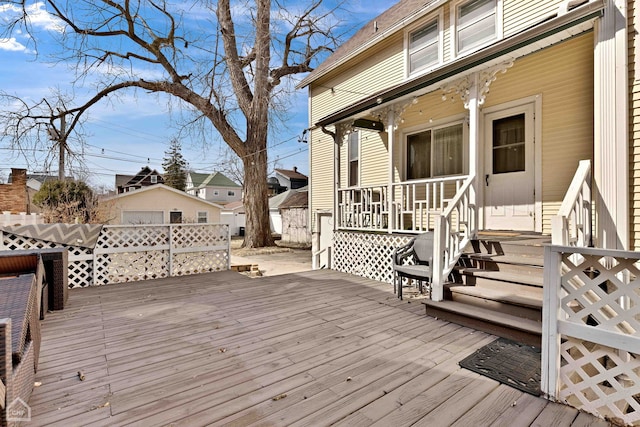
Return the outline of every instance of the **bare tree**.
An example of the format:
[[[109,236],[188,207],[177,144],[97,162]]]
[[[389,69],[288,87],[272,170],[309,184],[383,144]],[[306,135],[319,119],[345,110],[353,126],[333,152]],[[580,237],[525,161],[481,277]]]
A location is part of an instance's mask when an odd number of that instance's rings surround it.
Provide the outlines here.
[[[290,77],[313,70],[312,63],[321,53],[330,51],[336,46],[334,9],[325,8],[320,0],[311,0],[300,11],[300,2],[260,0],[231,5],[230,0],[192,2],[178,7],[162,0],[75,0],[46,0],[48,11],[63,23],[64,31],[59,32],[62,49],[57,60],[67,63],[75,62],[78,73],[76,85],[88,80],[97,81],[95,92],[88,99],[53,115],[58,118],[67,117],[67,132],[72,132],[83,115],[97,103],[124,90],[131,89],[146,93],[163,93],[178,101],[179,108],[188,108],[193,113],[190,123],[194,124],[204,120],[212,124],[224,141],[242,161],[244,173],[246,221],[245,247],[269,246],[274,243],[270,232],[267,195],[267,137],[271,114],[279,94],[292,86]],[[26,0],[0,1],[0,4],[20,5],[23,13],[17,19],[4,23],[5,35],[13,31],[29,29],[29,11]],[[183,18],[187,14],[198,14],[201,23],[208,19],[205,29],[190,29]],[[244,16],[232,16],[232,9],[245,11]]]

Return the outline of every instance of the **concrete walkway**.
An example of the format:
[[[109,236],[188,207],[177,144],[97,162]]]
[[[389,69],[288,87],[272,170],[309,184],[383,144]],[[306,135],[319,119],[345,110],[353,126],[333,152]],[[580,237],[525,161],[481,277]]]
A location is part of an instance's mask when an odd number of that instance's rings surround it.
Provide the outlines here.
[[[231,265],[255,265],[257,264],[262,276],[270,276],[308,271],[312,270],[311,255],[311,250],[307,249],[297,249],[279,248],[266,248],[254,250],[232,249],[231,256]]]

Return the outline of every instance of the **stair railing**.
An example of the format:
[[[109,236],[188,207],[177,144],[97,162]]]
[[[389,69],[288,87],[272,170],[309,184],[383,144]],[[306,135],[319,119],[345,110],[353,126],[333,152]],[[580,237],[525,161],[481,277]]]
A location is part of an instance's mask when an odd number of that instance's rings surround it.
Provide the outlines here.
[[[435,301],[441,301],[444,295],[443,286],[466,245],[477,234],[476,213],[476,207],[473,200],[473,188],[474,176],[469,176],[465,181],[451,200],[442,214],[436,217],[434,231],[434,248],[431,299]]]
[[[552,231],[552,244],[556,245],[582,247],[588,247],[592,245],[592,193],[591,160],[580,160],[578,167],[557,214],[551,221]]]

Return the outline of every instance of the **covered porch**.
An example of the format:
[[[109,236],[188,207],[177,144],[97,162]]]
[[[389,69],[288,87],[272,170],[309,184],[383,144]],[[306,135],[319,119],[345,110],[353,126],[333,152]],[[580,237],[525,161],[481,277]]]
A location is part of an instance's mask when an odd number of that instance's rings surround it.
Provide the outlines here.
[[[33,425],[119,425],[131,423],[149,425],[457,425],[523,425],[592,426],[608,424],[569,407],[538,398],[460,368],[457,362],[497,337],[423,315],[423,304],[398,301],[387,284],[338,272],[323,270],[254,279],[230,271],[71,290],[65,310],[49,314],[42,325],[42,350],[36,379],[41,385],[34,390],[30,403]]]

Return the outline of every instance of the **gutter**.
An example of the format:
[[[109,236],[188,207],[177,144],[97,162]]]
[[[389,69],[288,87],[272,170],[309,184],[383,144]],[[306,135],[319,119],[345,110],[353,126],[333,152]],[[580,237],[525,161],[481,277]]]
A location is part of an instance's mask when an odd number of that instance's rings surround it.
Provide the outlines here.
[[[501,41],[432,72],[386,90],[378,92],[354,104],[321,119],[315,124],[319,127],[325,127],[347,119],[355,115],[411,94],[418,90],[431,86],[451,77],[522,48],[579,24],[598,18],[602,15],[606,0],[593,0],[565,14],[556,17],[528,30]]]

